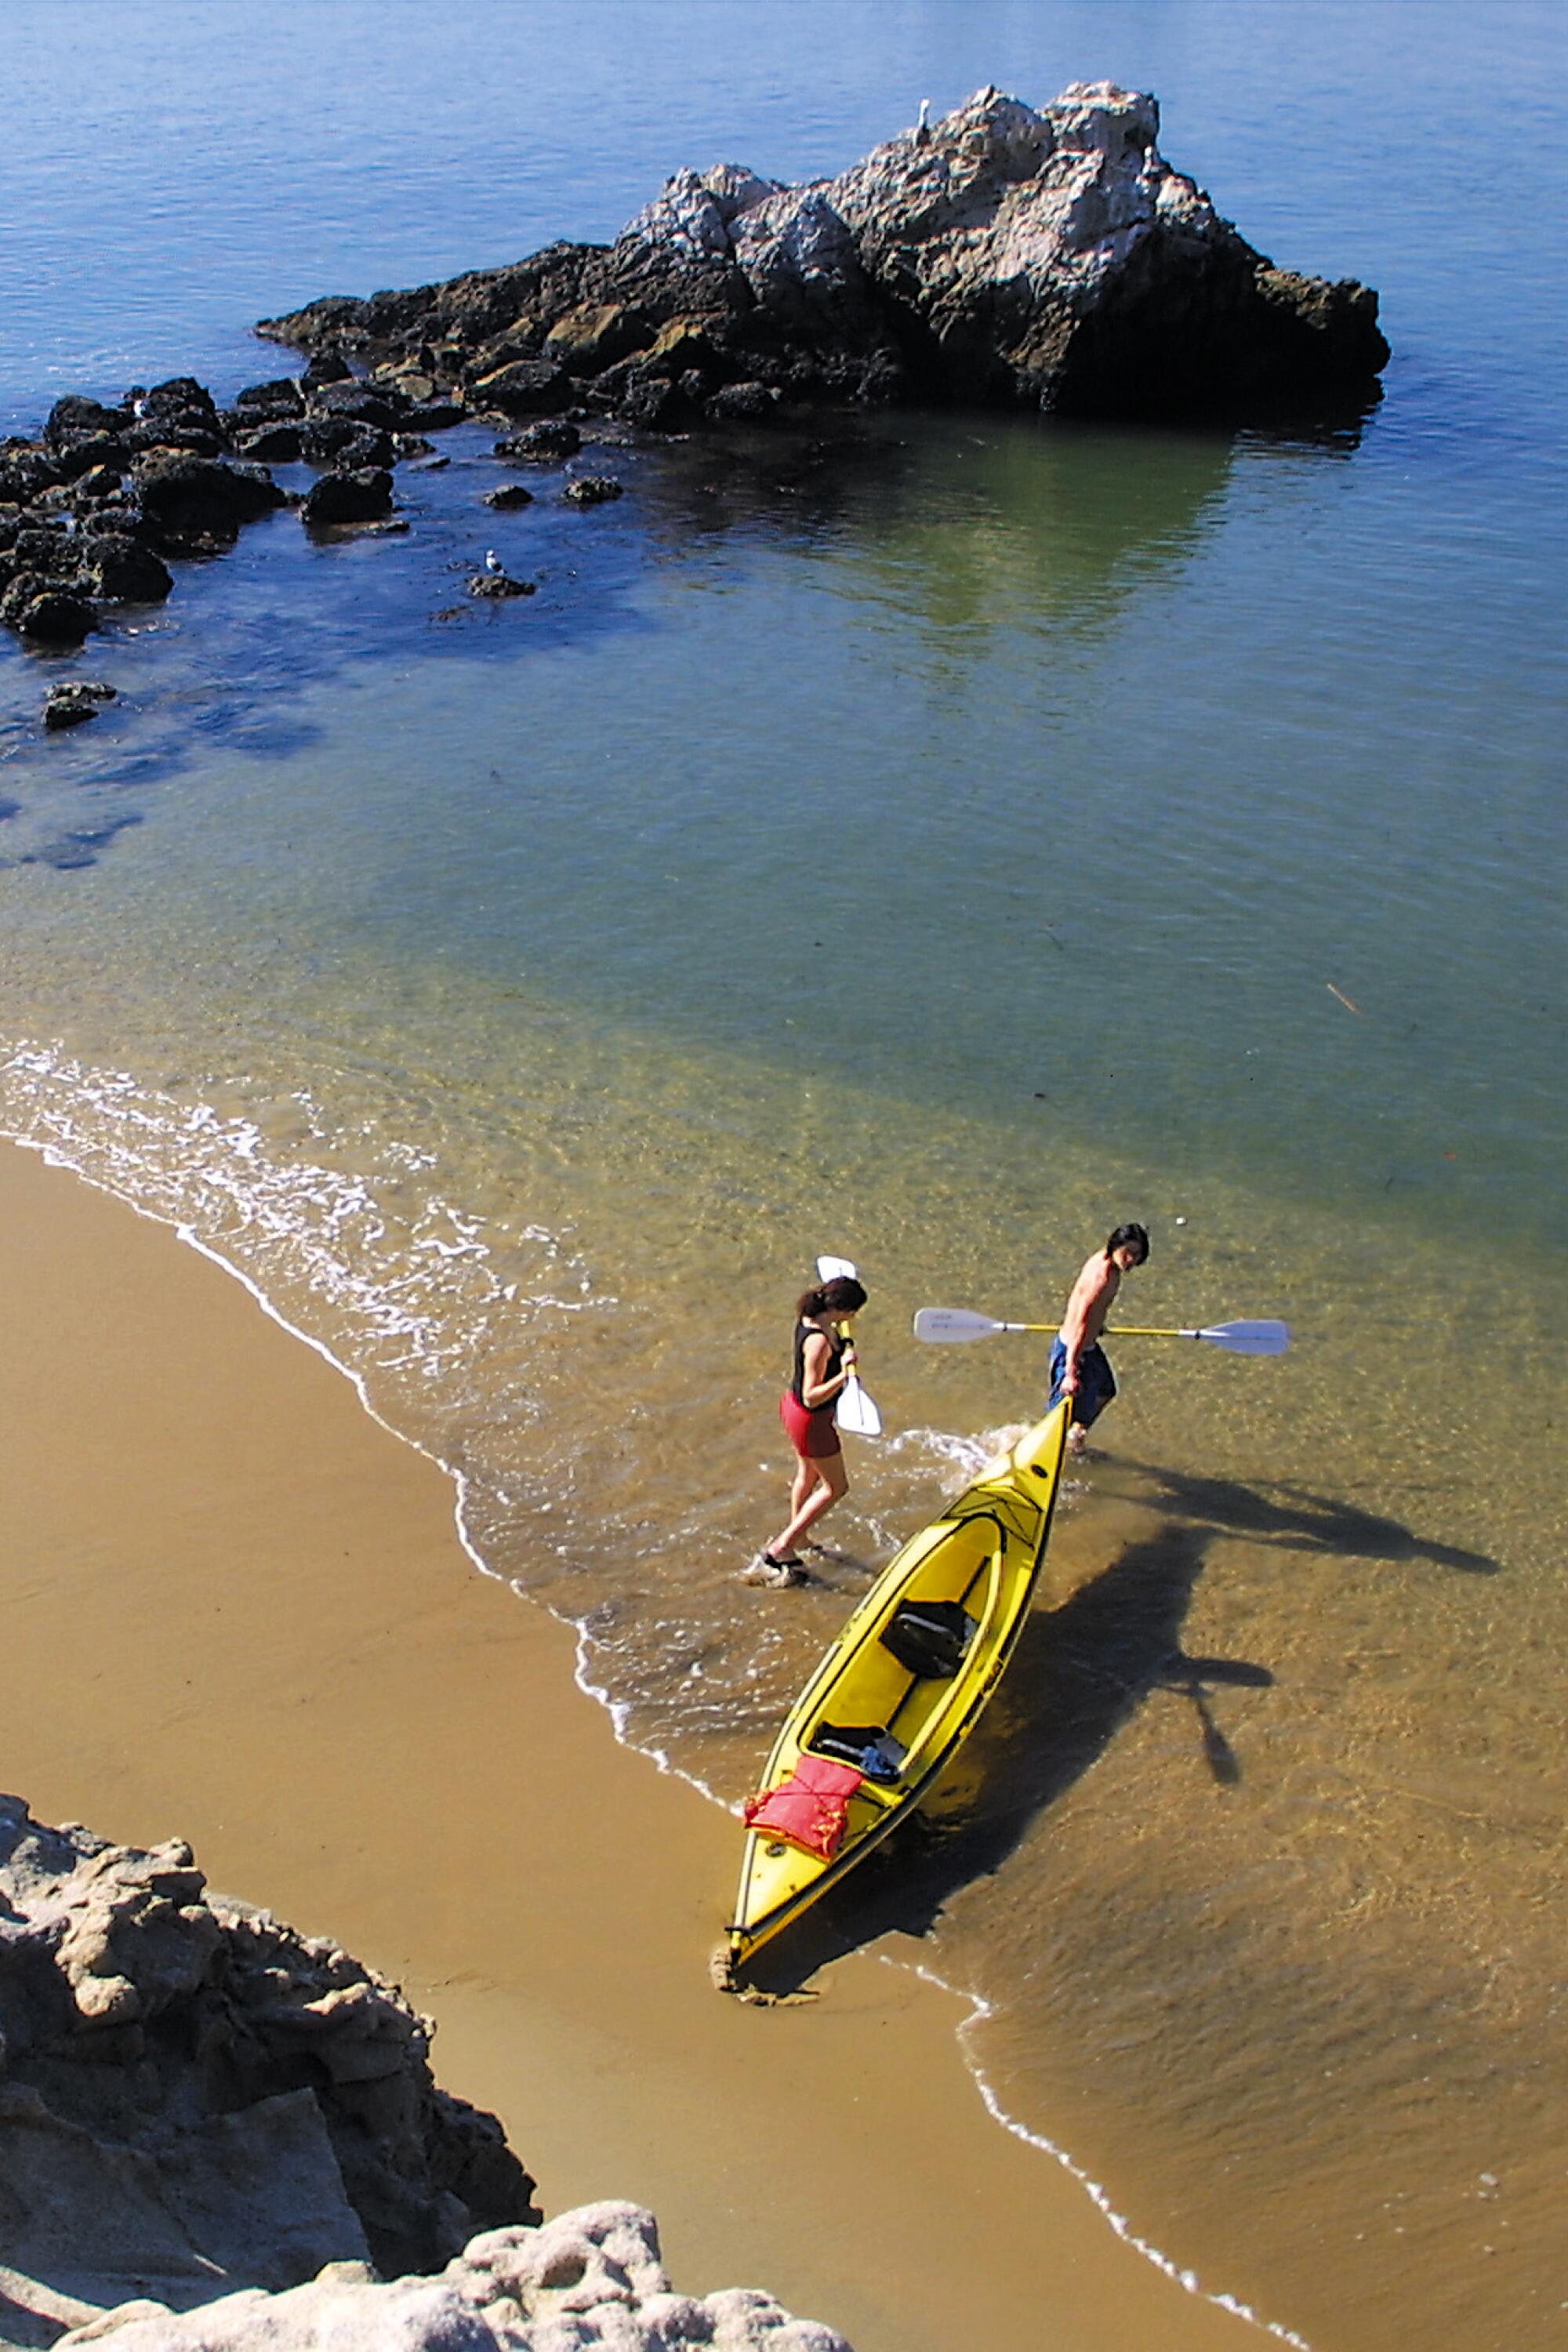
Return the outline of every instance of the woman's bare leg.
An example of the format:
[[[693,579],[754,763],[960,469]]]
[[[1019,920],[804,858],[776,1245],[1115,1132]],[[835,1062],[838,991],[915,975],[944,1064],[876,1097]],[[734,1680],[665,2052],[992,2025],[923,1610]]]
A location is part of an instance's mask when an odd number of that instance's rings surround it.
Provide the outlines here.
[[[793,1514],[784,1529],[766,1548],[774,1558],[788,1558],[807,1529],[817,1522],[847,1492],[847,1475],[842,1451],[830,1455],[802,1461],[792,1492]],[[802,1484],[802,1472],[811,1479],[803,1498],[795,1503],[795,1496]]]

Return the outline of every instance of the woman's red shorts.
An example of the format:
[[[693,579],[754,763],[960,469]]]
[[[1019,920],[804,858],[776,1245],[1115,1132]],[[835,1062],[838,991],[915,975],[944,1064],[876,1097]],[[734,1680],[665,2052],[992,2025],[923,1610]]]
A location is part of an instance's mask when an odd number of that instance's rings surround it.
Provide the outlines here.
[[[818,1460],[839,1454],[842,1450],[832,1405],[814,1410],[806,1408],[796,1400],[792,1391],[786,1391],[780,1400],[780,1420],[798,1455],[803,1459]]]

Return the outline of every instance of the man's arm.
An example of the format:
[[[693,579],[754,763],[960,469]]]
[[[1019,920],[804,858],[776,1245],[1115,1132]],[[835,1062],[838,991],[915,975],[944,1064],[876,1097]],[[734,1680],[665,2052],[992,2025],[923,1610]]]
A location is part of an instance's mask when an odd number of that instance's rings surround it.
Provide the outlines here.
[[[1065,1393],[1075,1393],[1079,1385],[1079,1370],[1082,1354],[1097,1334],[1091,1334],[1089,1327],[1095,1309],[1104,1301],[1111,1286],[1111,1266],[1102,1253],[1098,1253],[1086,1263],[1073,1288],[1060,1328],[1067,1356],[1060,1387]]]

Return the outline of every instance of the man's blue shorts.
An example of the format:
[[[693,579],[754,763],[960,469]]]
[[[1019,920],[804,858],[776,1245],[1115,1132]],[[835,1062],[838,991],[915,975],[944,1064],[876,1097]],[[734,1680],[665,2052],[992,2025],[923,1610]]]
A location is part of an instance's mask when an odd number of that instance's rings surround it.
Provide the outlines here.
[[[1116,1382],[1108,1359],[1098,1342],[1082,1352],[1079,1367],[1079,1384],[1074,1402],[1073,1420],[1085,1428],[1090,1426],[1116,1394]],[[1050,1364],[1050,1391],[1047,1412],[1058,1402],[1067,1359],[1066,1345],[1058,1336],[1053,1345]]]

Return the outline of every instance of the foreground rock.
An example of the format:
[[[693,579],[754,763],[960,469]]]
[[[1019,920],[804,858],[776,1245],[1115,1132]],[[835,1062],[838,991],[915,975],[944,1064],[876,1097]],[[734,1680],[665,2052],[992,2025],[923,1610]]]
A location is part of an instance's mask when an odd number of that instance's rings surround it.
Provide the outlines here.
[[[186,1847],[171,1843],[150,1853],[34,1823],[19,1799],[0,1797],[0,2181],[5,2182],[0,2343],[49,2344],[68,2322],[143,2295],[182,2308],[237,2287],[291,2288],[334,2261],[367,2262],[388,2273],[437,2268],[479,2231],[535,2219],[531,2181],[495,2122],[437,2088],[427,2063],[430,2029],[393,1988],[325,1940],[302,1937],[265,1913],[208,1893]]]
[[[258,332],[310,351],[361,353],[375,383],[510,417],[550,417],[578,405],[666,430],[700,416],[763,418],[779,402],[977,400],[1079,415],[1248,417],[1311,413],[1368,399],[1388,354],[1370,289],[1279,270],[1216,213],[1206,194],[1159,155],[1157,101],[1107,83],[1072,85],[1041,111],[988,88],[938,123],[902,133],[837,179],[787,187],[736,164],[679,173],[610,247],[560,243],[510,267],[363,299],[334,296],[261,324]]]
[[[671,2293],[661,2260],[652,2215],[631,2204],[610,2202],[583,2207],[538,2229],[507,2229],[479,2237],[437,2276],[376,2284],[359,2264],[337,2264],[313,2284],[276,2297],[254,2292],[225,2298],[184,2317],[134,2305],[61,2341],[62,2348],[106,2342],[117,2352],[679,2352],[688,2346],[713,2352],[851,2352],[844,2338],[825,2326],[792,2318],[767,2294],[745,2290],[721,2291],[700,2300]]]
[[[0,1796],[0,2352],[112,2342],[116,2352],[850,2352],[832,2329],[791,2318],[768,2294],[736,2289],[697,2300],[669,2291],[652,2215],[627,2203],[599,2203],[541,2225],[529,2179],[493,2119],[437,2089],[426,2063],[431,2029],[393,1988],[327,1941],[301,1937],[264,1913],[210,1893],[184,1844],[143,1851],[34,1822],[20,1799]]]

